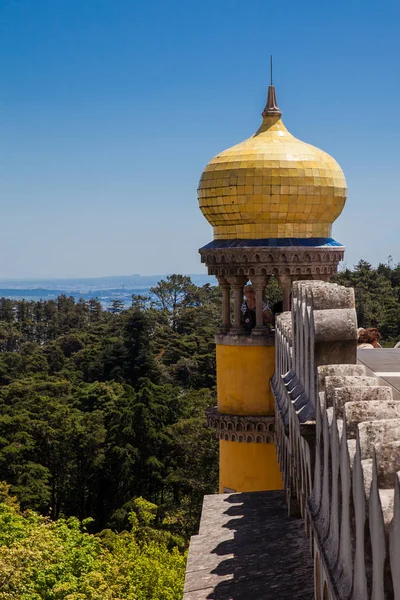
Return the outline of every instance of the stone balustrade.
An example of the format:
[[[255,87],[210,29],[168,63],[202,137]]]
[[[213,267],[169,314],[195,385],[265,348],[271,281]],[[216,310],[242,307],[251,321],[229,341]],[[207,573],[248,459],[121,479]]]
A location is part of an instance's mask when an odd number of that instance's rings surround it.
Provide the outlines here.
[[[392,598],[400,600],[400,439],[400,402],[393,400],[391,387],[379,386],[376,378],[366,376],[364,367],[356,364],[356,321],[353,290],[334,284],[313,281],[294,283],[292,312],[282,314],[276,322],[276,371],[271,383],[276,405],[275,418],[275,432],[278,456],[283,474],[289,512],[303,517],[314,559],[315,600],[382,600]]]

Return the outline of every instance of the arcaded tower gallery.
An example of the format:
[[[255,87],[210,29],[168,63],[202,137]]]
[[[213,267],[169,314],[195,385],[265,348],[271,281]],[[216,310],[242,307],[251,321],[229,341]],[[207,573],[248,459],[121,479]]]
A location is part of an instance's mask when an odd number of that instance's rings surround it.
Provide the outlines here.
[[[209,274],[216,276],[222,290],[223,304],[222,327],[216,339],[218,407],[208,411],[208,423],[216,428],[220,444],[220,492],[275,490],[283,487],[274,444],[274,402],[270,388],[275,362],[274,334],[264,325],[262,307],[265,287],[272,276],[276,277],[282,287],[284,311],[289,309],[291,284],[296,279],[326,280],[337,271],[338,262],[343,259],[344,247],[330,237],[332,224],[340,214],[345,204],[347,191],[344,175],[338,163],[323,151],[297,139],[288,132],[282,121],[275,94],[275,89],[271,84],[260,128],[252,137],[219,154],[208,163],[201,177],[198,190],[200,208],[214,230],[214,240],[200,249],[201,259],[207,265]],[[241,326],[241,310],[244,284],[252,283],[256,297],[256,325],[249,335]],[[233,296],[233,322],[231,322],[231,291]]]

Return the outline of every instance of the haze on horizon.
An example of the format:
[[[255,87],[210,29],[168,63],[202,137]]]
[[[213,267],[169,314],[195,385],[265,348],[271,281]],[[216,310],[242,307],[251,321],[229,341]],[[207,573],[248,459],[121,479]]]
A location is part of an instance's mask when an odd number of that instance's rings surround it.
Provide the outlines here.
[[[333,237],[347,246],[346,263],[350,267],[361,258],[376,264],[391,255],[395,263],[400,261],[398,178],[400,122],[397,114],[400,92],[398,28],[400,5],[390,0],[384,6],[376,0],[365,3],[341,0],[325,5],[318,2],[273,4],[255,0],[246,4],[233,0],[193,2],[150,0],[147,4],[125,0],[44,0],[40,2],[3,0],[0,23],[0,51],[7,59],[0,64],[0,234],[0,279],[39,279],[105,277],[118,273],[205,273],[197,249],[212,240],[212,230],[199,211],[196,195],[198,181],[205,164],[218,152],[252,135],[259,126],[269,81],[268,56],[274,54],[274,82],[285,125],[297,137],[321,148],[336,158],[345,172],[349,190],[347,205],[333,228]]]

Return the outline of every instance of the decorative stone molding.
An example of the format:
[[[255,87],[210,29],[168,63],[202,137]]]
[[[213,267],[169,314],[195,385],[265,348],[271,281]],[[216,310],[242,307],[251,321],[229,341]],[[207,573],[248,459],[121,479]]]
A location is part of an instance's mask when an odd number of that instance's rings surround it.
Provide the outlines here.
[[[217,407],[206,409],[207,425],[216,429],[216,435],[217,439],[228,441],[255,443],[274,443],[274,426],[275,420],[274,416],[252,415],[235,415],[219,412]]]
[[[312,247],[296,246],[280,247],[240,247],[210,248],[206,246],[199,250],[202,263],[206,264],[209,274],[218,277],[244,276],[248,278],[264,276],[273,276],[277,277],[286,275],[294,278],[327,279],[337,272],[338,264],[344,257],[344,247],[340,246]]]
[[[274,332],[270,331],[268,335],[261,336],[249,335],[235,335],[219,334],[215,335],[215,341],[216,345],[233,346],[275,346],[275,339]]]

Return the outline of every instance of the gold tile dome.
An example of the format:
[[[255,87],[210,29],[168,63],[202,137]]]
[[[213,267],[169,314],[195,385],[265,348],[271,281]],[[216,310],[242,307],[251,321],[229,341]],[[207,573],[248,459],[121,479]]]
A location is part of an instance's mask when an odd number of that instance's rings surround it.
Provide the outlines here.
[[[204,215],[214,229],[214,239],[311,238],[330,237],[332,224],[340,214],[346,201],[347,191],[345,177],[338,163],[324,151],[297,139],[288,132],[281,119],[281,112],[277,106],[274,87],[270,85],[262,125],[252,137],[220,153],[209,162],[201,177],[198,190],[199,205]]]

